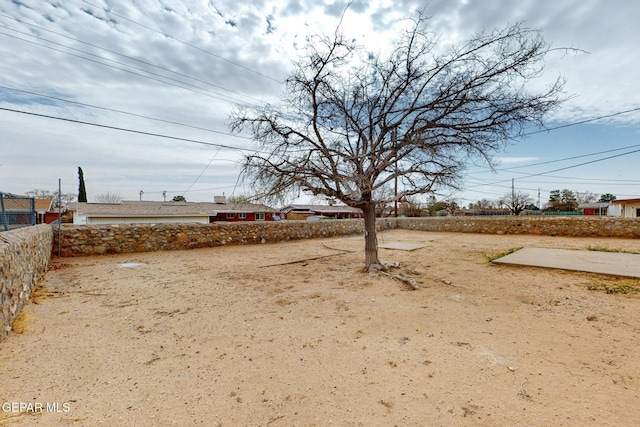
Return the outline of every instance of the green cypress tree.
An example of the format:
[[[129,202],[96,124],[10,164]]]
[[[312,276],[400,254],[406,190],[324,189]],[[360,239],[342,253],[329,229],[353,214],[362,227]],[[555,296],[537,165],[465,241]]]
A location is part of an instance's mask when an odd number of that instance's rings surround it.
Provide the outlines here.
[[[87,202],[87,198],[83,172],[81,167],[78,167],[79,186],[78,195],[78,202]]]

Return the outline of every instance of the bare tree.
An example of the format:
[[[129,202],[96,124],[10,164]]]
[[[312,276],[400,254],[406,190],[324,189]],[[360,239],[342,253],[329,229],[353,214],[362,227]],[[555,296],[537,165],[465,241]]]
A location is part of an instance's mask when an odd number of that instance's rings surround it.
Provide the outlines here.
[[[65,210],[70,202],[71,203],[76,200],[76,195],[72,193],[59,193],[59,191],[54,191],[35,189],[34,190],[26,192],[27,195],[31,195],[37,198],[53,198],[53,207],[57,209],[57,208],[61,207]]]
[[[231,196],[227,198],[227,202],[228,204],[237,205],[249,204],[253,202],[250,196],[243,195],[239,195],[237,196]]]
[[[487,210],[490,209],[494,209],[496,204],[494,201],[485,198],[478,200],[473,206],[473,208],[478,209],[483,209]]]
[[[96,196],[95,195],[95,199],[97,203],[112,204],[118,204],[122,201],[123,197],[120,194],[116,193],[106,192],[108,193],[103,193]]]
[[[588,191],[584,191],[586,192],[575,192],[576,199],[579,204],[586,203],[593,203],[597,201],[598,200],[598,196],[592,192]]]
[[[505,205],[514,215],[518,215],[530,206],[533,201],[529,194],[521,192],[510,192],[500,200],[500,203]]]
[[[551,50],[538,31],[515,25],[488,33],[478,34],[463,44],[438,50],[438,37],[426,30],[427,18],[419,13],[388,56],[376,55],[356,45],[337,30],[333,36],[311,36],[306,55],[296,63],[295,71],[288,79],[282,107],[278,109],[270,106],[235,111],[231,117],[231,129],[238,132],[247,129],[262,146],[257,152],[246,155],[243,162],[243,173],[250,178],[256,192],[265,197],[284,197],[306,190],[314,194],[334,198],[363,211],[365,228],[365,266],[380,268],[376,232],[376,205],[387,201],[374,198],[378,189],[398,179],[402,189],[391,199],[400,200],[407,196],[429,193],[442,186],[454,186],[469,157],[479,157],[491,163],[491,154],[509,141],[522,136],[527,125],[541,124],[545,113],[559,105],[563,81],[560,77],[548,87],[535,91],[528,89],[528,83],[543,73],[543,59]]]
[[[414,197],[407,197],[399,203],[399,209],[400,215],[408,217],[418,217],[423,216],[423,212],[424,210],[422,204]]]

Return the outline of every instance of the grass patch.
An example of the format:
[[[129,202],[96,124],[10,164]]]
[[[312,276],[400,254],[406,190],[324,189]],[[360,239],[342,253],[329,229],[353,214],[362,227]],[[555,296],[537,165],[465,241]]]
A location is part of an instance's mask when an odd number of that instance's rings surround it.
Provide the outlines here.
[[[586,247],[587,250],[592,251],[602,252],[619,253],[621,253],[640,254],[639,252],[630,251],[618,248],[610,248],[602,246],[597,246],[591,245]]]
[[[485,256],[488,262],[491,262],[495,260],[503,257],[513,253],[523,248],[522,246],[520,247],[516,247],[495,252],[485,254]]]
[[[640,280],[629,279],[625,279],[616,283],[608,282],[602,280],[592,281],[587,285],[587,289],[591,290],[602,291],[608,294],[635,294],[640,292]]]

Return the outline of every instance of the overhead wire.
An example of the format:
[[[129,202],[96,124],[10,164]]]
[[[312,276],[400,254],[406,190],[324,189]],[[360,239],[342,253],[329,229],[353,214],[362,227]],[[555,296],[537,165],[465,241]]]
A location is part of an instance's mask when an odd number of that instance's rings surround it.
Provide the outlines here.
[[[1,16],[14,20],[22,24],[62,37],[66,38],[78,43],[84,44],[88,46],[114,54],[118,56],[174,74],[232,93],[262,103],[263,101],[250,95],[245,94],[192,76],[176,71],[167,68],[117,51],[92,43],[61,33],[57,32],[35,24],[24,21],[6,14],[0,13]],[[66,47],[67,46],[30,34],[21,32],[10,27],[0,24],[3,27],[13,31]]]
[[[637,149],[624,153],[606,157],[599,159],[568,166],[544,172],[537,173],[531,174],[526,174],[526,176],[520,178],[520,179],[539,176],[543,176],[547,174],[557,172],[574,168],[603,161],[624,156],[635,153],[640,152],[640,149]],[[510,180],[504,180],[496,181],[488,185],[492,185],[505,182],[510,181]]]
[[[624,156],[635,153],[640,151],[640,150],[635,150],[620,154],[577,164],[544,172],[532,174],[531,173],[515,171],[517,169],[554,163],[608,153],[627,149],[631,148],[640,147],[640,144],[629,146],[593,153],[548,161],[508,168],[495,168],[490,171],[511,172],[526,175],[516,179],[520,180],[538,176],[557,177],[549,174],[602,161]],[[542,131],[531,132],[524,135],[526,136],[574,126],[620,115],[627,114],[631,112],[640,111],[640,107],[638,107],[596,117],[546,129]],[[496,186],[499,184],[512,181],[510,179],[496,181],[483,183],[465,187],[465,189],[485,186]],[[565,177],[559,177],[557,178],[572,179]],[[477,189],[473,191],[479,192]]]
[[[28,115],[51,119],[97,127],[126,132],[180,141],[193,143],[239,151],[246,151],[258,153],[262,151],[253,149],[241,147],[236,147],[228,145],[197,140],[149,132],[142,131],[119,127],[106,125],[80,120],[54,116],[44,114],[31,112],[3,107],[0,107],[1,110]]]
[[[89,58],[39,43],[9,34],[0,31],[0,34],[62,53],[85,60],[145,78],[173,86],[216,99],[227,102],[232,101],[241,107],[247,104],[238,99],[223,95],[209,89],[204,88],[153,72],[139,68],[117,61],[106,58],[87,52],[60,44],[56,42],[45,40],[47,42],[62,46],[68,49],[76,51],[127,67],[133,70],[122,68],[93,59]],[[30,36],[38,39],[42,39],[36,36]],[[135,71],[140,71],[147,74],[142,74]],[[201,92],[204,91],[211,93]]]
[[[114,15],[141,27],[176,41],[221,60],[248,71],[254,74],[278,83],[284,83],[279,80],[253,69],[244,65],[228,59],[186,41],[177,38],[162,31],[149,27],[134,20],[102,7],[94,4],[86,0],[83,0],[85,3],[102,10],[106,13]]]
[[[54,100],[73,104],[117,113],[131,116],[180,126],[205,131],[231,137],[252,140],[251,137],[215,130],[196,126],[169,120],[156,118],[148,116],[111,108],[104,107],[80,102],[43,94],[31,91],[23,90],[6,86],[0,85],[0,89],[4,89],[23,93]]]
[[[582,155],[574,156],[558,159],[547,161],[528,164],[524,165],[505,168],[495,168],[496,171],[512,171],[516,169],[520,169],[535,166],[537,166],[560,162],[598,155],[618,151],[624,150],[632,148],[640,147],[640,144],[636,144],[634,145],[608,150],[592,153]]]
[[[4,110],[44,117],[60,120],[68,121],[87,125],[96,126],[117,130],[137,133],[141,134],[173,139],[227,148],[259,152],[258,150],[242,149],[221,144],[216,144],[165,135],[157,134],[129,129],[120,128],[113,126],[101,125],[94,123],[80,121],[58,117],[45,115],[10,109],[2,108]],[[163,35],[209,54],[245,69],[243,65],[235,63],[210,52],[204,50],[190,43],[178,39],[172,36],[139,23],[116,13],[110,10],[102,8],[85,0],[84,2],[93,6],[100,8],[106,12],[114,15],[147,29]],[[616,116],[640,110],[640,107],[602,116],[572,123],[525,134],[525,136],[546,132],[586,123]],[[518,179],[525,179],[531,177],[548,175],[547,174],[572,168],[594,163],[601,161],[634,153],[640,151],[640,150],[635,150],[630,152],[591,161],[549,171],[535,174],[530,174]],[[635,147],[634,146],[624,148],[609,150],[603,152],[584,155],[563,159],[546,162],[541,162],[537,164],[526,165],[519,167],[500,169],[503,170],[511,170],[519,168],[529,167],[537,165],[546,164],[580,158],[598,154],[622,150],[623,149]],[[142,70],[132,66],[108,59],[86,52],[66,46],[64,47],[66,48],[79,51],[86,54],[98,57],[101,59],[113,62],[135,69],[152,74],[155,74],[146,70]],[[246,68],[248,70],[280,83],[279,81],[256,71]],[[107,66],[116,67],[86,58],[79,56],[78,57]],[[13,36],[7,35],[30,43],[39,44]],[[136,115],[132,113],[123,112],[116,110],[111,110],[112,111],[120,112],[126,114]],[[95,108],[101,108],[106,110],[110,110],[103,107],[91,106]],[[47,41],[63,46],[65,46],[55,42]],[[162,67],[158,67],[167,71],[171,71]],[[74,56],[78,56],[62,51],[60,51]],[[183,76],[190,77],[180,73],[176,73]],[[171,78],[164,76],[160,76],[164,78],[172,79]],[[497,181],[496,183],[507,182],[505,181]],[[132,72],[129,70],[123,70],[121,71]],[[173,124],[184,125],[174,122]],[[150,117],[140,116],[139,117],[148,118]],[[148,63],[148,65],[156,66],[155,65]],[[183,82],[179,82],[182,84],[187,84]],[[157,119],[149,118],[153,120],[159,120]],[[74,101],[66,101],[70,103]],[[77,104],[83,105],[81,102]],[[29,35],[38,38],[40,37]],[[166,82],[162,81],[164,83],[171,84]],[[45,46],[43,46],[49,48],[51,47]],[[89,106],[89,104],[83,104]],[[41,39],[46,41],[46,39]],[[166,122],[173,123],[168,121]]]
[[[617,116],[630,113],[631,112],[640,111],[640,107],[636,107],[634,108],[606,115],[600,116],[595,118],[587,119],[563,125],[553,127],[531,132],[526,133],[522,136],[528,136],[560,129],[587,123]]]

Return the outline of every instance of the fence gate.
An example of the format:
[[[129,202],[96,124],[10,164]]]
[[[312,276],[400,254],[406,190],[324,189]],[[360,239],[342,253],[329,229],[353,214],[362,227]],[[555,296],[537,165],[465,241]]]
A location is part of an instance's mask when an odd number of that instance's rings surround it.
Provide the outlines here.
[[[16,228],[35,225],[36,223],[35,201],[34,197],[23,196],[0,192],[0,231],[5,231]]]

